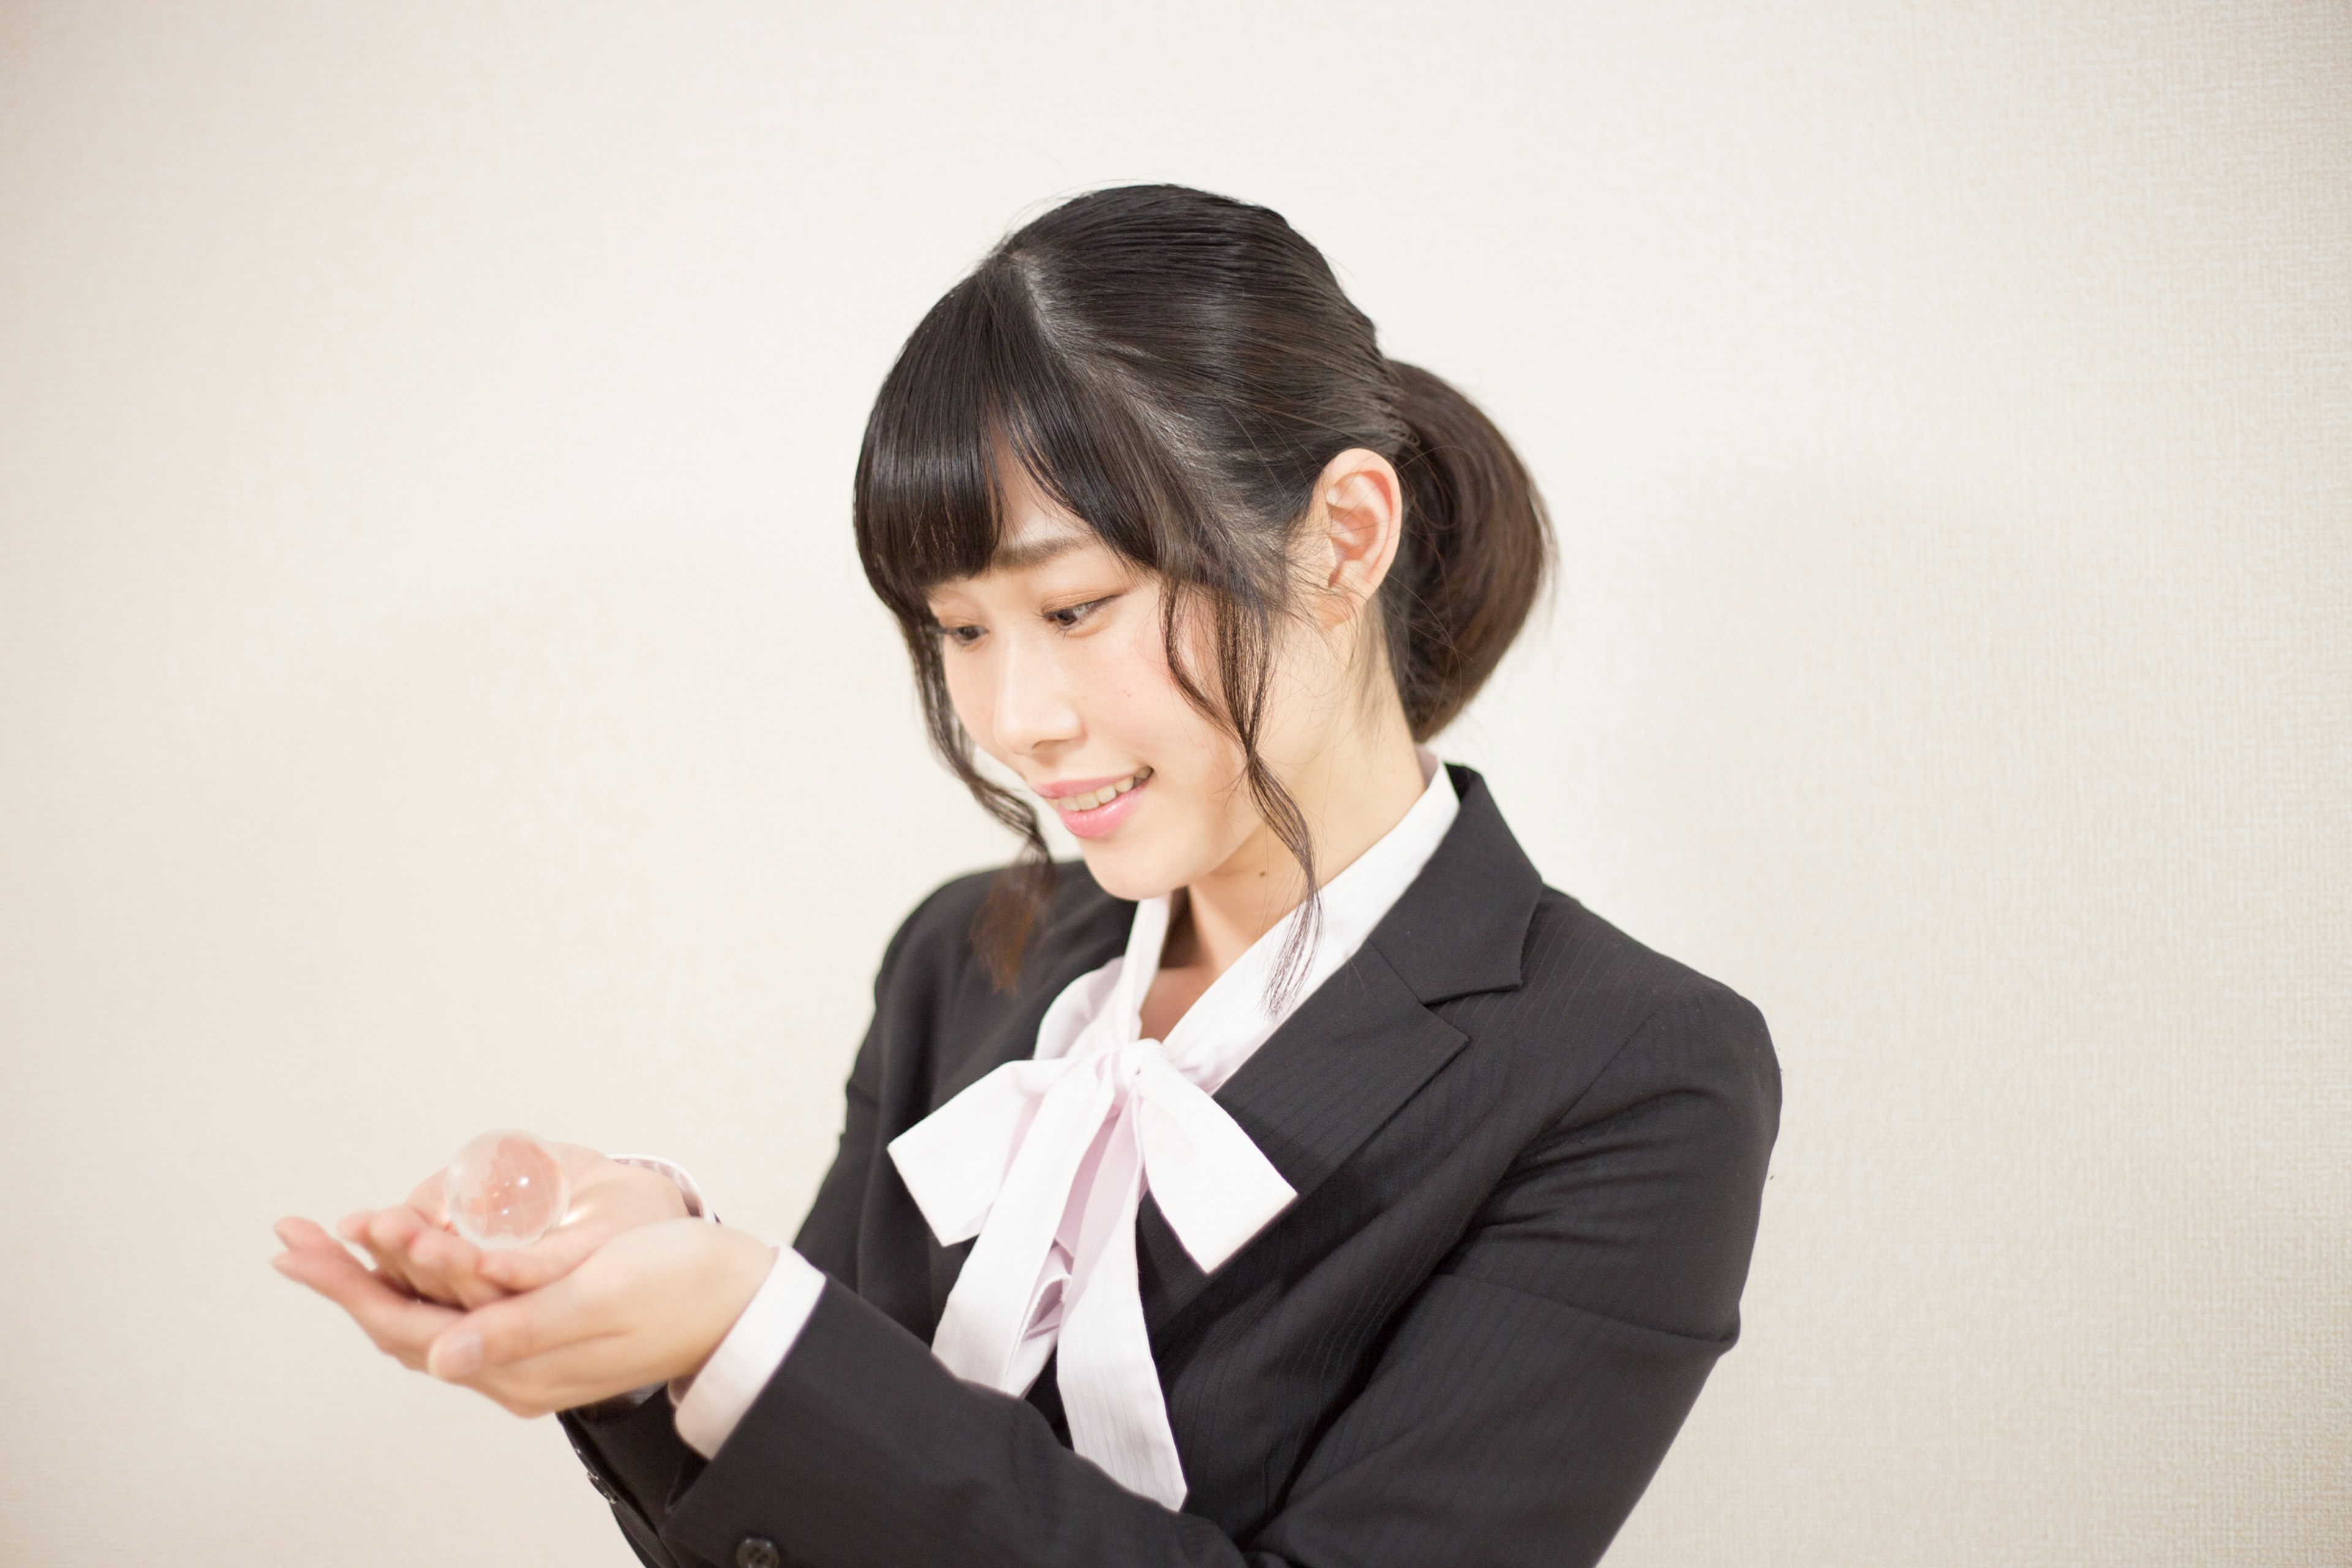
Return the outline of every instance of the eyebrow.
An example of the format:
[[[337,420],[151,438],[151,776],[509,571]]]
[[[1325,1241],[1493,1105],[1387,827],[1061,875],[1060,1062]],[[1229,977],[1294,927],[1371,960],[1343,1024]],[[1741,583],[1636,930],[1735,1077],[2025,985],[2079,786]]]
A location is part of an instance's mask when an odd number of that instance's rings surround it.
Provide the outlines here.
[[[1059,533],[1042,539],[1000,546],[988,563],[991,570],[1023,571],[1040,565],[1083,546],[1087,542],[1082,536],[1072,533]]]

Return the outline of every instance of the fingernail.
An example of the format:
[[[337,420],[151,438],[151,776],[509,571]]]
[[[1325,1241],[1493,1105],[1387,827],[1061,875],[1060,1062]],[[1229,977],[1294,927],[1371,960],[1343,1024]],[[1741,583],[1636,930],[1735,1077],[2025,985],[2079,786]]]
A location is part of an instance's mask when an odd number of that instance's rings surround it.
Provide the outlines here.
[[[428,1357],[429,1369],[436,1377],[446,1380],[466,1376],[478,1370],[482,1363],[482,1348],[478,1334],[470,1329],[457,1328],[450,1331],[435,1342]]]

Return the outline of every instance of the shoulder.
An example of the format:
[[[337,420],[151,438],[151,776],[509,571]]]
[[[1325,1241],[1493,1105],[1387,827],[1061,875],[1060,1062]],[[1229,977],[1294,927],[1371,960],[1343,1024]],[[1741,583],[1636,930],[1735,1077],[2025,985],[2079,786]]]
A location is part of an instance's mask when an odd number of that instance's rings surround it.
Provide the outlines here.
[[[1567,1079],[1589,1073],[1644,1031],[1671,1032],[1677,1026],[1769,1050],[1760,1011],[1727,985],[1633,937],[1568,893],[1546,884],[1511,832],[1482,774],[1458,764],[1448,764],[1461,803],[1454,825],[1415,883],[1374,938],[1415,993],[1474,1031],[1507,1036],[1531,1062],[1549,1061]]]
[[[1626,1026],[1628,1034],[1664,1011],[1686,1011],[1719,1019],[1727,1028],[1761,1037],[1767,1034],[1761,1012],[1752,1002],[1726,984],[1641,942],[1567,893],[1545,885],[1530,921],[1522,958],[1523,984],[1539,991],[1572,990],[1579,1005]]]
[[[1522,984],[1507,1006],[1525,1048],[1558,1072],[1559,1110],[1578,1123],[1665,1096],[1703,1101],[1714,1109],[1706,1120],[1719,1134],[1737,1131],[1740,1141],[1768,1148],[1777,1133],[1780,1103],[1780,1070],[1770,1032],[1760,1008],[1733,987],[1637,940],[1572,897],[1547,885],[1538,900],[1522,952]]]

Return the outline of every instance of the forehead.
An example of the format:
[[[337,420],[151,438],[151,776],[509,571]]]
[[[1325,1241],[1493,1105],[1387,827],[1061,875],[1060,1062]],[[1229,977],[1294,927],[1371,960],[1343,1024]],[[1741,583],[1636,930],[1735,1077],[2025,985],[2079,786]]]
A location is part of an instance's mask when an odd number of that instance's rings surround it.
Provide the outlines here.
[[[1092,530],[1064,515],[1034,513],[1017,524],[1011,519],[984,574],[1015,574],[1041,566],[1052,561],[1092,547],[1104,548]]]
[[[1107,549],[1095,531],[1045,495],[1020,464],[1010,463],[1004,477],[999,537],[982,578],[1025,572],[1087,549]]]
[[[1084,522],[1055,501],[1043,490],[1024,466],[1006,453],[999,456],[997,474],[1001,502],[999,552],[1057,537],[1092,534]]]

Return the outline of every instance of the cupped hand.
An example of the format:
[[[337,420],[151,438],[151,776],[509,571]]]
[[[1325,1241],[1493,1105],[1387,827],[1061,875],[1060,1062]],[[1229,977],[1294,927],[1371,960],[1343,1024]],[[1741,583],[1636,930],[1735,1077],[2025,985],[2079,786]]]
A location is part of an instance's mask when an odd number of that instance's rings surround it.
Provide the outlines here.
[[[703,1220],[677,1219],[630,1227],[545,1287],[516,1293],[469,1312],[408,1296],[369,1269],[312,1221],[289,1217],[276,1228],[288,1251],[272,1260],[277,1268],[342,1306],[380,1350],[406,1366],[478,1391],[515,1415],[535,1417],[698,1372],[760,1289],[774,1262],[775,1249],[749,1233]]]
[[[427,1176],[401,1205],[347,1215],[337,1227],[345,1238],[368,1248],[383,1284],[424,1300],[473,1309],[561,1278],[623,1230],[686,1216],[685,1202],[675,1183],[656,1171],[621,1163],[583,1146],[551,1142],[549,1146],[563,1161],[571,1197],[563,1221],[540,1240],[523,1247],[485,1251],[449,1229],[442,1201],[446,1169]]]
[[[531,1417],[698,1373],[759,1289],[775,1261],[775,1248],[746,1232],[700,1220],[682,1219],[634,1227],[614,1237],[578,1266],[543,1287],[523,1291],[441,1324],[426,1349],[424,1368],[437,1377],[475,1389],[517,1415]]]

